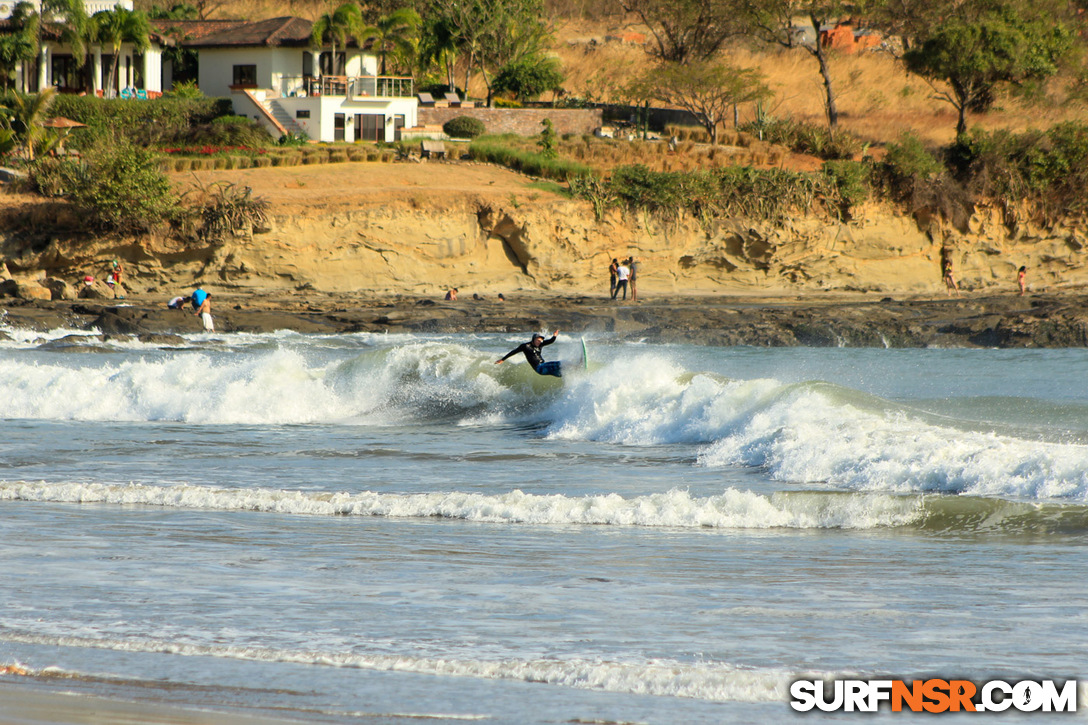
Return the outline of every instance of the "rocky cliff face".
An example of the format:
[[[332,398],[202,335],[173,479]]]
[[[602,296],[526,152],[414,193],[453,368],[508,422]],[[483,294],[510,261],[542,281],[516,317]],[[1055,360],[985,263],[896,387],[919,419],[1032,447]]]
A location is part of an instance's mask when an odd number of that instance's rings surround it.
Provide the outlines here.
[[[979,210],[962,232],[921,216],[921,221],[875,204],[858,210],[848,223],[800,216],[779,227],[727,219],[705,223],[689,218],[665,221],[643,213],[610,210],[599,222],[588,204],[548,194],[530,200],[474,194],[432,202],[418,195],[323,212],[273,213],[267,231],[212,244],[186,245],[164,238],[112,239],[73,234],[51,238],[41,230],[0,231],[0,250],[14,278],[52,277],[75,280],[101,271],[112,257],[125,258],[130,288],[139,291],[201,282],[226,288],[279,289],[310,288],[332,292],[364,291],[429,295],[453,286],[469,293],[535,289],[563,292],[599,292],[606,289],[609,259],[636,255],[640,261],[639,293],[662,294],[840,290],[900,294],[941,293],[940,252],[945,245],[951,250],[956,276],[965,289],[1014,290],[1017,267],[1028,266],[1030,287],[1051,289],[1087,283],[1084,231],[1069,225],[1046,229],[1028,224],[1012,226],[1000,210]]]

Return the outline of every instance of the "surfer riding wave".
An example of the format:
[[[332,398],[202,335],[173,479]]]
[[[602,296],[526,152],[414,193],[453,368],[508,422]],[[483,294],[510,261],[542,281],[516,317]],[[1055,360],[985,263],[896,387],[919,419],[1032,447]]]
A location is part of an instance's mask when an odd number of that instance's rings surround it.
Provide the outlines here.
[[[560,330],[556,329],[551,338],[546,339],[539,333],[534,334],[530,342],[524,343],[509,352],[494,364],[500,364],[510,357],[520,353],[524,354],[529,365],[540,375],[551,375],[557,377],[562,377],[562,365],[560,361],[545,362],[542,353],[542,347],[554,343]]]

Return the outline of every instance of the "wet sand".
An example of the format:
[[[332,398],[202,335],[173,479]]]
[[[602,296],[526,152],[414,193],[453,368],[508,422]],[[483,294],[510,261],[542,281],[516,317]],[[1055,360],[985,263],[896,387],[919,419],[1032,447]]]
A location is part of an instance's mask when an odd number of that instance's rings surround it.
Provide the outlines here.
[[[251,716],[188,708],[154,702],[111,699],[77,693],[38,689],[28,685],[18,685],[0,681],[0,725],[250,725],[301,722],[296,720],[273,719],[267,716]]]
[[[327,334],[361,332],[422,333],[562,331],[569,334],[612,333],[627,339],[716,345],[904,347],[1088,347],[1088,294],[1082,292],[928,298],[867,295],[668,296],[616,303],[603,296],[528,293],[512,296],[505,302],[492,298],[451,301],[413,296],[387,297],[307,293],[218,291],[210,287],[217,332],[266,332],[280,330]],[[9,326],[42,331],[63,327],[78,330],[97,330],[105,336],[128,336],[163,345],[183,344],[175,335],[202,331],[200,320],[189,311],[168,310],[161,296],[131,295],[125,300],[35,301],[0,299],[3,322]],[[85,338],[68,342],[83,345],[93,341]]]

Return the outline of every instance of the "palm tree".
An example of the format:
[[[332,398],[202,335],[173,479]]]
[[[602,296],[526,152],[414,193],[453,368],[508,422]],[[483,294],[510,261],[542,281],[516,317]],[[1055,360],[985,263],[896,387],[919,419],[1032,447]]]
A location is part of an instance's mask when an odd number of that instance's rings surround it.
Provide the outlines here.
[[[115,91],[121,48],[124,43],[131,43],[136,51],[145,52],[150,48],[151,27],[146,15],[140,11],[131,11],[120,5],[110,10],[101,11],[94,16],[97,27],[96,38],[101,44],[111,48],[113,57],[108,86],[111,94]]]
[[[38,36],[38,16],[33,5],[28,2],[20,2],[15,5],[9,19],[12,30],[0,36],[0,73],[4,90],[8,89],[19,65],[35,60],[36,40]]]
[[[375,41],[373,47],[381,56],[380,75],[386,75],[386,57],[389,52],[405,60],[411,58],[415,51],[421,19],[416,10],[405,7],[379,18],[375,25],[363,29],[359,36],[361,43],[371,39]]]
[[[47,131],[43,125],[47,112],[56,95],[56,89],[49,87],[36,94],[26,95],[14,93],[8,95],[1,115],[8,118],[8,123],[17,144],[22,148],[27,159],[33,161],[36,147],[46,138]]]
[[[41,61],[43,42],[43,30],[47,26],[58,34],[60,43],[71,48],[73,56],[81,68],[85,54],[88,18],[83,0],[41,0],[41,8],[37,25],[37,66],[40,78],[41,73]]]
[[[428,20],[425,30],[421,33],[418,62],[422,75],[426,75],[432,65],[438,64],[445,74],[449,91],[455,91],[454,67],[456,63],[458,47],[458,38],[457,31],[450,19],[439,17],[435,17]]]
[[[337,75],[336,58],[336,49],[337,45],[345,47],[352,37],[358,37],[363,26],[362,14],[358,5],[353,1],[340,6],[330,13],[323,14],[313,25],[311,36],[311,44],[316,50],[328,43],[331,47],[331,61],[330,65],[331,75]]]

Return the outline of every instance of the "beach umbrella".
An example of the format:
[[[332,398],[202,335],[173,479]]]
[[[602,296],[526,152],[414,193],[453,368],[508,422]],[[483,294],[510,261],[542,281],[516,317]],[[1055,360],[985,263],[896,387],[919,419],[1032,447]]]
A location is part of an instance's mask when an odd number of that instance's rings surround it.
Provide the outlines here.
[[[86,127],[86,125],[76,121],[63,117],[55,117],[47,120],[43,123],[43,127],[55,129],[59,133],[58,150],[63,149],[63,144],[65,139],[70,131],[75,128]]]

